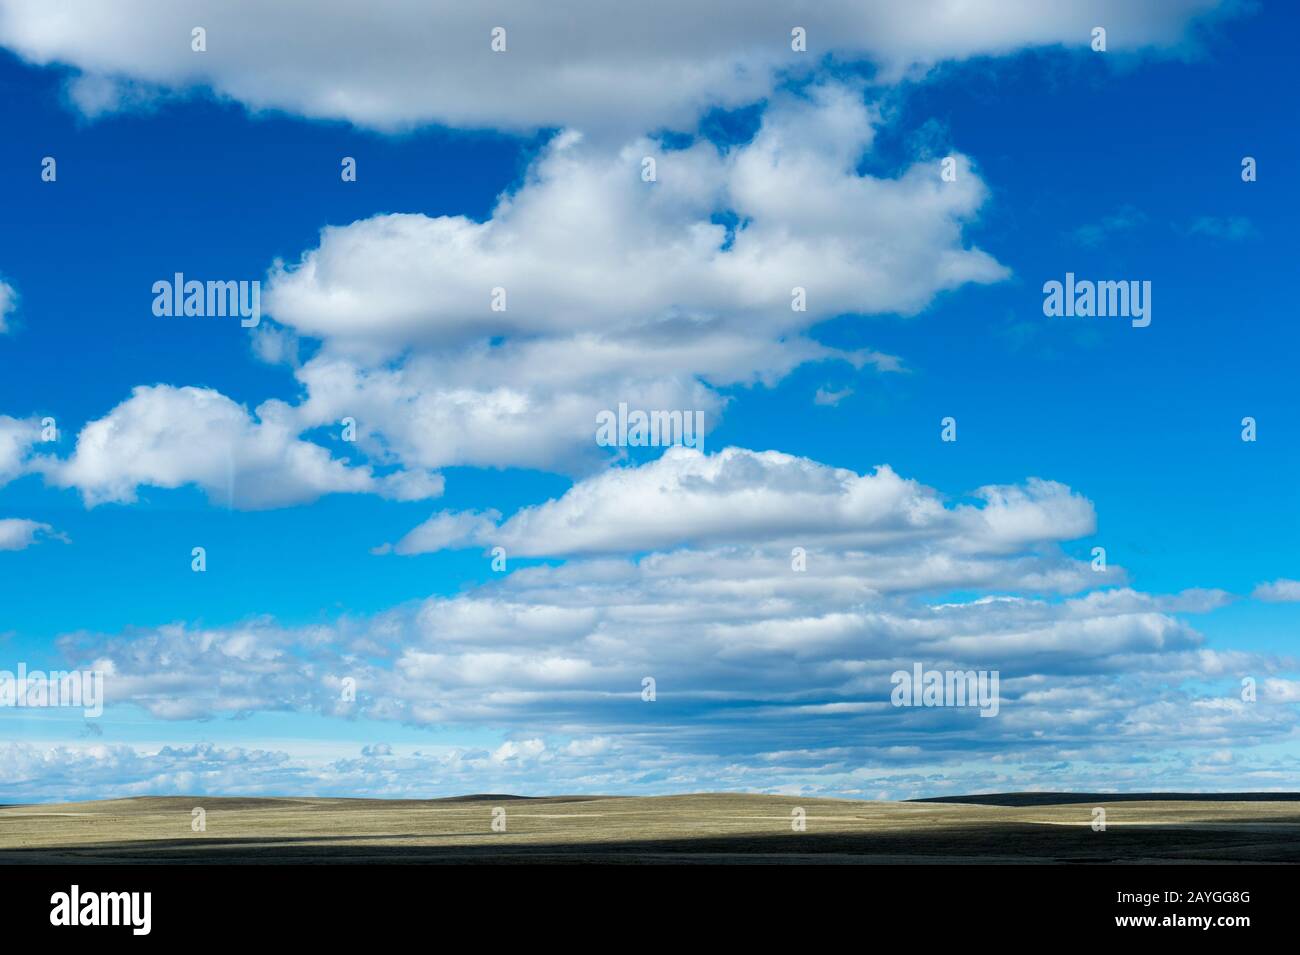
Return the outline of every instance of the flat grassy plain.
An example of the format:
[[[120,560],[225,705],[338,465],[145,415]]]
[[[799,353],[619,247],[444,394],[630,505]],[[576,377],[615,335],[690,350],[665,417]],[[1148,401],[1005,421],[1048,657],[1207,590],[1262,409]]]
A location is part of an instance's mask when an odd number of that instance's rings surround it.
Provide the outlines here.
[[[163,797],[0,807],[0,863],[136,864],[435,863],[963,863],[1300,863],[1300,794],[1171,795],[1008,794],[951,801],[877,802],[716,793],[657,797],[522,797],[489,795],[433,800]],[[206,832],[191,831],[192,809],[205,809]],[[1106,832],[1092,831],[1094,806],[1106,809]],[[506,832],[493,832],[493,809],[505,810]],[[791,830],[796,807],[806,813],[806,832]]]

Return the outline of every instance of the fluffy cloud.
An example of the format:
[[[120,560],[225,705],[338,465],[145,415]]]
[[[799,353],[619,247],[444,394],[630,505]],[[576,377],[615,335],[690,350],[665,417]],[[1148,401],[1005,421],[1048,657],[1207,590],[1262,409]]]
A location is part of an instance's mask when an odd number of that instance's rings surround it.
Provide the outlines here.
[[[562,133],[537,158],[520,189],[502,197],[489,220],[390,214],[324,230],[319,244],[294,265],[274,267],[264,301],[274,319],[254,337],[258,357],[292,364],[306,394],[300,405],[266,401],[253,415],[225,396],[203,388],[141,387],[108,415],[85,426],[70,460],[41,459],[51,483],[80,489],[87,502],[132,501],[140,486],[199,485],[217,502],[249,508],[295,504],[332,492],[374,492],[402,499],[435,496],[442,488],[435,470],[451,466],[528,467],[580,474],[608,454],[595,444],[596,415],[626,402],[633,409],[699,411],[707,433],[725,410],[722,386],[777,381],[802,363],[833,359],[892,373],[900,360],[868,349],[846,352],[822,346],[807,334],[816,323],[847,313],[916,312],[944,290],[1003,279],[1007,270],[962,237],[986,196],[982,182],[963,158],[957,182],[942,183],[935,162],[917,163],[891,179],[858,172],[858,160],[871,147],[877,117],[856,89],[832,84],[777,98],[751,142],[723,151],[706,141],[672,151],[649,139],[615,150]],[[347,417],[358,422],[355,449],[367,462],[349,466],[303,435]],[[298,364],[299,335],[321,340],[309,362]],[[641,180],[641,157],[658,157],[657,182]],[[506,310],[491,311],[491,292],[506,289]],[[807,310],[792,309],[793,288],[806,289]]]
[[[844,0],[809,5],[675,2],[633,6],[586,0],[567,4],[563,15],[528,2],[481,6],[445,0],[382,0],[362,6],[340,0],[283,0],[271,7],[249,0],[214,5],[197,0],[121,0],[110,9],[94,0],[66,0],[55,9],[43,0],[1,0],[0,42],[32,62],[69,64],[84,73],[73,85],[73,101],[92,114],[141,103],[150,88],[174,92],[206,86],[253,109],[275,109],[389,129],[431,122],[466,127],[615,127],[627,131],[688,124],[709,104],[738,105],[764,98],[782,71],[801,72],[826,56],[876,63],[883,79],[896,79],[912,67],[1051,44],[1086,50],[1093,26],[1106,26],[1110,53],[1180,45],[1196,19],[1233,5],[1211,0],[1170,0],[1148,4],[1101,0],[1038,3],[1027,0],[890,0],[866,4]],[[498,25],[508,29],[507,53],[492,53],[489,32]],[[191,30],[199,25],[207,30],[207,52],[191,51]],[[807,29],[808,53],[791,51],[791,29]]]
[[[1098,573],[1057,545],[1092,529],[1090,503],[1050,481],[984,489],[973,503],[945,504],[937,493],[882,468],[865,476],[782,454],[729,450],[710,456],[679,450],[654,463],[601,475],[539,509],[547,519],[516,525],[541,553],[611,549],[600,525],[627,513],[621,553],[519,569],[492,583],[334,624],[292,628],[264,619],[225,629],[178,625],[111,636],[81,634],[61,641],[69,662],[103,669],[108,706],[129,704],[171,721],[285,709],[441,728],[509,727],[512,737],[476,758],[481,768],[533,766],[521,779],[549,779],[544,763],[606,749],[623,765],[591,783],[635,788],[633,764],[673,766],[688,779],[772,787],[817,777],[817,784],[844,793],[897,774],[900,758],[969,781],[972,754],[996,751],[1012,779],[1053,760],[1078,762],[1073,779],[1111,763],[1155,758],[1175,747],[1224,749],[1284,738],[1296,729],[1285,678],[1297,662],[1212,648],[1179,614],[1211,612],[1231,598],[1219,590],[1156,596],[1124,587],[1121,569]],[[1001,713],[985,721],[961,707],[918,709],[890,706],[891,674],[919,662],[933,669],[999,670]],[[1237,698],[1243,673],[1274,681],[1256,706]],[[655,513],[664,493],[682,506],[661,511],[665,533],[635,516]],[[489,516],[470,515],[437,528],[443,540]],[[791,562],[790,540],[809,542],[804,569]],[[653,707],[640,699],[647,675],[658,684]],[[921,774],[905,785],[933,790],[934,775]],[[355,701],[341,692],[348,677],[355,682]],[[1107,741],[1124,739],[1123,760]],[[667,549],[637,557],[650,543]],[[759,781],[760,767],[781,766]]]
[[[412,354],[394,366],[377,365],[321,355],[307,363],[296,374],[307,390],[307,399],[293,410],[300,429],[318,428],[351,416],[357,423],[357,447],[377,462],[429,470],[460,465],[487,467],[528,467],[569,474],[595,464],[603,452],[595,443],[597,413],[622,401],[637,409],[698,409],[703,414],[706,432],[714,427],[725,403],[714,390],[684,374],[655,374],[652,362],[639,373],[635,368],[636,352],[632,346],[582,342],[534,341],[516,346],[477,345],[456,354]]]
[[[1022,487],[984,487],[974,493],[984,504],[946,508],[936,491],[902,478],[886,465],[867,476],[778,452],[728,448],[711,456],[678,446],[639,468],[609,469],[575,485],[559,499],[522,510],[498,526],[486,515],[440,512],[396,544],[397,553],[411,554],[457,546],[504,546],[509,554],[525,556],[639,552],[692,544],[763,542],[785,546],[830,546],[882,550],[941,541],[953,554],[1012,552],[1032,543],[1079,538],[1095,529],[1093,505],[1061,484],[1034,479]]]
[[[1300,602],[1300,581],[1283,578],[1279,578],[1278,580],[1259,584],[1254,589],[1251,596],[1256,599],[1269,602]]]
[[[89,506],[110,502],[133,502],[141,485],[165,488],[197,485],[215,502],[252,510],[306,502],[331,492],[372,492],[399,499],[436,497],[442,490],[442,477],[409,471],[378,478],[369,467],[352,467],[331,457],[324,447],[299,439],[288,407],[279,401],[264,402],[251,417],[243,407],[212,389],[160,385],[136,387],[129,398],[104,417],[88,424],[79,432],[74,453],[67,460],[43,457],[30,464],[56,486],[78,488]]]
[[[367,349],[385,341],[452,348],[497,336],[576,336],[621,331],[656,349],[724,332],[777,338],[839,313],[916,312],[941,291],[971,282],[993,282],[1008,275],[989,255],[964,245],[960,229],[985,200],[985,188],[963,157],[956,182],[941,182],[937,163],[916,164],[894,179],[857,173],[856,164],[872,144],[876,117],[851,87],[825,86],[780,98],[769,108],[753,141],[725,152],[704,141],[676,151],[643,139],[616,151],[585,143],[578,133],[559,134],[534,163],[522,188],[503,197],[485,223],[458,216],[386,215],[323,231],[320,244],[292,268],[275,271],[265,299],[267,313],[300,333],[330,340],[339,350],[355,338]],[[808,312],[791,311],[791,288],[808,289]],[[508,292],[506,311],[491,310],[491,291],[499,286]],[[655,182],[642,181],[642,158],[656,159]],[[692,370],[719,375],[750,371],[706,366]],[[726,212],[739,223],[731,229],[715,219]]]
[[[40,439],[41,431],[39,423],[33,419],[21,419],[0,415],[0,487],[23,474],[27,468],[30,452]]]
[[[180,747],[135,748],[124,745],[75,743],[43,744],[8,742],[0,747],[0,771],[22,797],[32,800],[74,800],[191,793],[258,793],[280,784],[292,789],[304,782],[309,774],[282,752],[215,747],[209,744]]]
[[[564,781],[584,789],[603,778],[633,779],[635,770],[626,759],[616,769],[607,765],[619,748],[606,738],[508,739],[493,750],[469,746],[395,746],[382,743],[356,746],[286,750],[281,739],[269,744],[233,747],[201,742],[185,745],[150,746],[84,742],[38,743],[0,742],[0,768],[12,797],[30,802],[125,798],[142,795],[280,795],[285,792],[320,795],[426,798],[476,792],[563,790]]]
[[[8,518],[0,520],[0,551],[12,551],[25,549],[41,539],[51,539],[67,540],[55,530],[51,525],[27,519]]]
[[[803,363],[832,359],[897,372],[901,359],[869,350],[845,353],[816,342],[812,329],[834,316],[921,312],[943,291],[1006,278],[1006,269],[964,237],[987,197],[976,168],[960,155],[957,181],[944,183],[927,157],[888,173],[862,173],[881,119],[863,89],[832,84],[773,94],[824,58],[873,61],[883,82],[936,62],[1056,43],[1083,48],[1093,25],[1107,26],[1111,51],[1179,45],[1216,2],[829,2],[797,13],[752,4],[623,6],[584,0],[566,18],[530,5],[484,12],[469,5],[379,0],[379,8],[292,0],[279,4],[122,1],[109,12],[96,3],[0,0],[0,41],[34,62],[73,65],[72,102],[92,115],[203,87],[246,104],[390,129],[436,121],[461,126],[562,127],[487,220],[394,213],[328,228],[300,260],[272,268],[255,354],[293,367],[305,398],[247,408],[208,388],[143,387],[80,433],[70,458],[32,457],[34,426],[0,417],[0,483],[34,469],[93,503],[134,500],[142,487],[199,486],[217,503],[249,508],[291,505],[339,491],[417,500],[441,493],[440,467],[523,466],[590,474],[595,412],[618,406],[703,410],[710,428],[726,407],[721,388],[778,380]],[[779,453],[732,448],[710,455],[677,449],[644,466],[600,471],[555,500],[514,513],[442,512],[392,546],[399,554],[502,543],[512,555],[573,557],[563,566],[526,567],[490,584],[326,626],[286,627],[268,618],[217,628],[183,624],[62,640],[68,660],[104,670],[108,703],[176,722],[286,710],[441,727],[512,728],[498,744],[420,754],[381,744],[326,765],[274,751],[108,746],[0,747],[0,769],[16,793],[332,791],[407,796],[435,776],[455,792],[565,782],[569,789],[781,787],[856,795],[1049,784],[1054,777],[1147,787],[1156,762],[1174,778],[1227,771],[1215,754],[1295,734],[1293,661],[1213,649],[1181,615],[1212,611],[1230,598],[1219,590],[1155,596],[1130,589],[1119,567],[1098,574],[1060,546],[1095,530],[1092,504],[1054,481],[984,487],[956,503],[884,466],[864,475]],[[1002,671],[1001,716],[889,707],[889,673],[912,664]],[[703,141],[674,149],[645,130],[693,127],[703,109],[769,100],[754,138],[724,149]],[[336,460],[310,433],[354,416],[362,462]],[[1257,706],[1234,694],[1243,673],[1267,680]],[[488,29],[509,27],[509,53],[489,52]],[[790,53],[789,29],[807,26],[811,53]],[[8,521],[13,540],[50,532],[41,524]],[[190,52],[190,29],[207,28],[208,52]],[[1276,581],[1255,595],[1280,600],[1292,581]],[[645,676],[658,680],[656,704],[640,701]],[[807,289],[807,311],[791,310],[792,287]],[[507,310],[490,310],[492,288],[506,288]],[[656,182],[641,180],[643,157],[657,160]],[[794,546],[807,549],[807,568],[791,565]]]
[[[295,371],[308,396],[297,410],[303,429],[354,416],[360,424],[359,446],[375,458],[427,469],[459,464],[576,470],[595,457],[595,414],[625,401],[632,409],[699,409],[709,430],[724,407],[717,387],[778,380],[804,362],[835,359],[888,372],[900,369],[898,358],[866,350],[845,353],[820,345],[806,334],[817,323],[844,313],[915,313],[946,289],[1001,280],[1008,271],[962,237],[986,196],[983,184],[963,157],[957,182],[942,183],[937,163],[916,163],[892,179],[858,172],[858,160],[871,147],[877,118],[858,90],[827,85],[777,98],[752,141],[722,152],[707,141],[671,151],[648,139],[615,151],[562,133],[538,156],[519,191],[502,196],[489,220],[390,214],[323,230],[320,243],[295,264],[274,269],[264,300],[276,323],[324,342],[316,356]],[[641,180],[644,156],[657,159],[656,182]],[[492,311],[492,292],[505,289],[505,311]],[[806,290],[806,309],[793,308],[795,287]]]
[[[383,545],[376,549],[376,553],[386,553],[390,550],[402,555],[425,553],[480,543],[490,538],[495,532],[500,515],[496,512],[481,514],[473,512],[442,512],[432,517],[407,534],[394,546]]]
[[[1143,791],[1157,778],[1162,788],[1178,791],[1287,791],[1293,788],[1294,769],[1287,761],[1227,747],[1215,750],[1177,744],[1160,756],[1130,759],[1130,740],[1124,746],[1060,748],[1041,744],[1012,746],[997,754],[962,754],[917,746],[880,746],[868,738],[813,748],[770,749],[747,761],[688,752],[635,737],[618,742],[602,737],[567,739],[560,737],[533,738],[533,758],[495,759],[493,751],[474,746],[366,746],[323,758],[314,751],[288,748],[282,740],[239,748],[202,743],[162,746],[91,743],[0,743],[0,768],[12,798],[23,802],[62,801],[156,795],[278,796],[287,793],[338,797],[425,798],[480,792],[539,794],[661,794],[666,785],[683,792],[742,791],[808,796],[841,796],[866,799],[902,799],[943,794],[1029,790]],[[518,755],[528,740],[507,741]],[[1195,709],[1165,713],[1176,718]]]
[[[924,751],[906,760],[912,795],[950,773],[973,788],[963,764],[975,754],[995,751],[1008,779],[1043,778],[1024,764],[1069,760],[1074,778],[1105,777],[1100,764],[1149,760],[1179,747],[1241,748],[1292,734],[1297,723],[1281,681],[1270,681],[1259,704],[1244,704],[1234,696],[1241,673],[1278,673],[1284,661],[1206,649],[1196,631],[1159,608],[1166,599],[1118,589],[1059,600],[1020,595],[937,602],[909,598],[928,571],[914,566],[893,574],[887,561],[825,555],[800,574],[772,553],[725,550],[518,570],[501,585],[325,627],[282,629],[266,620],[218,630],[177,626],[105,639],[84,635],[64,642],[71,659],[103,669],[109,710],[130,702],[159,719],[182,720],[288,709],[442,728],[507,727],[518,736],[479,757],[474,779],[497,778],[484,770],[613,748],[601,762],[609,774],[587,780],[592,790],[642,786],[657,763],[690,769],[689,778],[715,789],[722,780],[768,790],[808,774],[823,791],[853,793],[870,777],[896,775],[902,753],[922,742]],[[920,661],[933,668],[1000,669],[1001,713],[989,721],[961,708],[901,709],[889,706],[890,673]],[[981,589],[1034,582],[1023,561],[998,558],[974,562],[965,581]],[[515,779],[515,787],[563,778],[570,787],[583,778],[568,766]],[[407,759],[381,769],[398,789],[420,785]],[[647,705],[639,695],[646,675],[657,680],[657,702]],[[439,776],[447,791],[494,788]],[[346,702],[340,691],[344,676],[356,680],[357,702]],[[589,741],[554,747],[544,741],[559,737]],[[1076,587],[1090,574],[1085,564],[1074,568]],[[1041,581],[1066,581],[1039,567]],[[1111,775],[1109,786],[1125,785],[1123,771]]]

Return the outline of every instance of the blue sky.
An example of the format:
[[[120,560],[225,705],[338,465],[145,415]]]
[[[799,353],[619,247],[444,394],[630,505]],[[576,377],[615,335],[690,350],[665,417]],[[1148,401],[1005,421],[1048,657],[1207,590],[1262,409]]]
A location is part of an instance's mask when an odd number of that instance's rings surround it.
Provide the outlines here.
[[[646,90],[606,47],[629,41],[593,13],[588,69],[607,80],[609,101],[547,85],[573,54],[535,41],[521,12],[497,90],[481,50],[461,75],[393,47],[408,11],[394,1],[350,40],[345,12],[327,11],[339,35],[251,75],[231,49],[283,47],[276,23],[242,27],[194,3],[95,38],[13,0],[0,3],[0,78],[5,114],[0,278],[12,292],[0,339],[0,424],[56,419],[61,439],[0,447],[0,516],[13,536],[0,553],[0,667],[106,666],[107,711],[93,722],[74,710],[0,709],[11,799],[92,798],[151,791],[435,795],[474,790],[656,792],[729,788],[895,798],[994,788],[1159,788],[1294,789],[1299,506],[1292,291],[1297,131],[1288,121],[1296,14],[1284,5],[1170,3],[1110,14],[1107,52],[1089,50],[1086,4],[974,29],[960,22],[823,49],[815,27],[804,60],[755,54],[752,36],[680,52],[644,38],[638,69],[685,55],[745,67],[754,80]],[[912,662],[1003,671],[1003,715],[886,712],[889,671]],[[619,405],[704,409],[706,454],[596,447],[593,413]],[[173,276],[263,282],[265,315],[255,331],[232,319],[154,316],[150,287]],[[1043,284],[1065,276],[1152,282],[1152,322],[1043,316]],[[788,264],[813,304],[797,318],[766,288]],[[504,317],[464,305],[497,284],[514,296]],[[812,552],[807,578],[773,577],[793,545]],[[736,247],[698,238],[711,222],[733,223]],[[190,51],[190,24],[208,23],[209,51]],[[641,154],[659,157],[659,182],[639,181]],[[337,679],[358,678],[359,702],[340,704]],[[963,157],[956,184],[938,180],[944,156]],[[341,413],[357,416],[361,440],[341,441]],[[1092,547],[1105,546],[1111,574],[1089,571]],[[1244,676],[1266,687],[1253,705],[1239,699]],[[643,674],[660,681],[654,704],[640,700]],[[207,549],[208,571],[191,572],[191,547]],[[957,418],[958,441],[939,441],[944,416]],[[43,156],[57,158],[57,182],[40,181]],[[1242,157],[1258,159],[1258,181],[1242,182]],[[354,55],[358,89],[333,64]],[[358,160],[357,182],[340,180],[343,156]],[[490,565],[498,541],[510,555],[505,574]],[[1258,440],[1241,441],[1242,417],[1257,419]]]

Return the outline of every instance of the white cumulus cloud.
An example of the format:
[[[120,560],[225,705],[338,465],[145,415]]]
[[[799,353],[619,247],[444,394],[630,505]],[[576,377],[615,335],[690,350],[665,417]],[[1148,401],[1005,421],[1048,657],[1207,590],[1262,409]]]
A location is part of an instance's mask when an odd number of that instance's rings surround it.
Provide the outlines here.
[[[702,411],[707,433],[724,409],[720,386],[775,382],[804,362],[835,359],[885,372],[899,371],[899,359],[869,350],[844,352],[818,344],[807,332],[838,314],[916,313],[946,289],[1004,279],[1008,270],[962,237],[985,199],[984,184],[963,156],[957,183],[944,183],[937,162],[916,162],[890,178],[858,172],[857,162],[871,146],[878,117],[855,88],[831,84],[776,98],[752,141],[723,152],[707,141],[672,151],[647,138],[614,150],[567,132],[556,137],[533,163],[520,189],[503,195],[488,220],[393,213],[327,229],[297,263],[275,267],[264,299],[269,315],[296,334],[323,340],[323,348],[295,372],[308,394],[297,412],[305,429],[353,415],[359,423],[359,445],[370,455],[424,469],[457,465],[538,467],[569,472],[598,457],[594,436],[596,414],[626,402],[630,408]],[[642,181],[642,159],[656,158],[656,181]],[[495,289],[504,290],[504,310],[492,310]]]
[[[676,447],[640,467],[612,468],[579,482],[558,499],[520,511],[498,526],[487,515],[441,512],[397,542],[395,551],[407,554],[458,546],[504,546],[508,553],[527,556],[638,552],[694,544],[762,542],[810,546],[825,544],[879,549],[942,539],[952,553],[1011,552],[1030,543],[1081,538],[1096,529],[1092,504],[1060,483],[1033,479],[1021,487],[991,486],[976,491],[983,504],[948,507],[934,490],[901,477],[886,465],[864,475],[775,451],[757,452],[734,447],[712,454]]]
[[[208,87],[255,110],[274,109],[388,129],[431,123],[465,127],[529,128],[566,125],[640,130],[688,124],[708,105],[736,106],[764,98],[783,74],[805,72],[826,57],[876,64],[885,81],[937,62],[1056,45],[1086,51],[1093,26],[1107,27],[1109,55],[1151,47],[1169,49],[1185,44],[1191,24],[1217,11],[1232,12],[1236,6],[1212,0],[1167,0],[1138,4],[1120,0],[970,0],[958,4],[947,0],[824,0],[816,5],[720,0],[707,4],[670,0],[649,5],[570,0],[561,11],[531,2],[462,3],[455,0],[280,0],[272,6],[252,0],[119,0],[110,6],[93,0],[0,0],[0,42],[34,63],[71,65],[85,74],[74,82],[72,101],[91,114],[147,102],[150,88],[160,94]],[[489,45],[493,27],[506,29],[506,52],[494,53]],[[791,50],[793,28],[807,30],[807,53]],[[206,53],[191,50],[191,30],[206,29]]]
[[[264,402],[253,417],[239,404],[211,389],[159,385],[135,387],[130,397],[100,419],[88,423],[78,435],[74,453],[67,459],[44,457],[29,466],[43,471],[51,484],[79,489],[88,505],[135,501],[140,486],[167,488],[197,485],[215,502],[248,509],[275,507],[306,502],[332,492],[369,492],[402,499],[428,498],[442,493],[442,477],[405,472],[377,478],[368,467],[353,467],[331,456],[324,447],[299,439],[288,407],[279,401]]]

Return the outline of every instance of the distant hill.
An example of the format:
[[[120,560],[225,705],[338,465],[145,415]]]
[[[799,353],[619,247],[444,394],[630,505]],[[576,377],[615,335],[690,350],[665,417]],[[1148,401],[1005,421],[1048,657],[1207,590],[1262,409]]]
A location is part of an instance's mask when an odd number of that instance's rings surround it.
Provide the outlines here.
[[[1063,805],[1085,803],[1094,804],[1125,802],[1164,802],[1183,801],[1206,802],[1300,802],[1300,793],[1291,792],[1201,793],[1073,793],[1047,792],[1021,792],[920,798],[907,801],[922,803],[951,803],[975,805],[1014,807],[1047,805]]]

